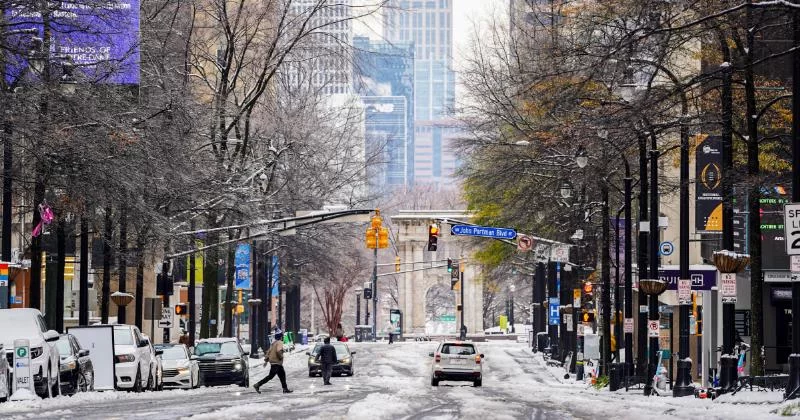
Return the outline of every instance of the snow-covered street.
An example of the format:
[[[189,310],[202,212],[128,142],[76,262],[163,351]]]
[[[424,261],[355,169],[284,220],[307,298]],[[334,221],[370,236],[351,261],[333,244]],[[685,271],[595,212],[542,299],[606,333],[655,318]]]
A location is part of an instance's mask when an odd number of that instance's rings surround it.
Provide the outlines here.
[[[175,390],[139,394],[120,392],[89,393],[46,400],[0,403],[0,419],[59,419],[63,418],[104,419],[145,418],[149,420],[181,418],[213,419],[260,418],[392,419],[399,418],[473,419],[482,418],[500,419],[509,418],[554,419],[583,418],[682,418],[759,419],[780,417],[781,411],[792,411],[790,406],[781,404],[780,393],[743,393],[731,398],[724,396],[715,401],[690,398],[645,397],[638,391],[612,393],[564,380],[562,371],[545,367],[539,355],[532,354],[525,344],[505,342],[479,343],[479,350],[486,355],[483,387],[475,388],[470,383],[444,382],[438,388],[430,385],[430,352],[436,348],[436,342],[374,343],[351,343],[351,350],[355,351],[355,377],[334,377],[332,387],[323,387],[321,377],[308,378],[305,353],[301,351],[287,356],[285,365],[292,394],[282,394],[277,379],[263,387],[263,394],[235,386],[203,388],[191,391]],[[251,371],[251,383],[266,373],[260,364]]]

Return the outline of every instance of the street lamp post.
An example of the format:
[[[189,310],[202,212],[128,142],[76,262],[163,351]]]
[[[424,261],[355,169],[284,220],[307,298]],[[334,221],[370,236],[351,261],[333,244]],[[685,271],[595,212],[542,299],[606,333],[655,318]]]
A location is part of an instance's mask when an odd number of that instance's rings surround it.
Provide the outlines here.
[[[514,298],[515,286],[516,285],[512,284],[509,286],[510,294],[510,307],[509,314],[511,325],[511,332],[515,334],[515,328],[514,323],[515,325],[514,314]],[[463,301],[462,304],[463,306]]]
[[[720,358],[720,366],[719,385],[723,393],[732,390],[736,384],[737,372],[737,357],[733,354],[733,350],[735,333],[734,316],[725,313],[728,311],[733,312],[735,308],[736,296],[727,296],[723,294],[723,314],[728,316],[723,317],[723,352]],[[736,273],[741,272],[749,263],[750,259],[748,255],[740,254],[725,250],[714,252],[713,259],[714,264],[721,274],[723,284],[722,291],[724,294],[725,284],[732,280],[735,285],[736,279]],[[791,391],[787,387],[787,393]]]
[[[363,289],[359,288],[355,289],[356,295],[356,321],[355,325],[357,326],[361,324],[360,306],[361,302],[361,294],[363,293]]]

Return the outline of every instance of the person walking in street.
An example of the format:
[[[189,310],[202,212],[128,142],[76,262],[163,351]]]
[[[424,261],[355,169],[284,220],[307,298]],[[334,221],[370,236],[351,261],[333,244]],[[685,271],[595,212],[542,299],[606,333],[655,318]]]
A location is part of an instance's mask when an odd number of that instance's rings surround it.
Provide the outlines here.
[[[289,393],[294,392],[287,387],[285,370],[282,365],[284,356],[283,357],[284,350],[282,340],[283,336],[282,332],[277,331],[274,336],[275,340],[270,346],[266,355],[264,366],[268,363],[270,364],[270,369],[268,375],[264,378],[257,382],[254,386],[256,392],[261,393],[260,387],[272,379],[277,375],[281,383],[284,393]]]
[[[316,360],[321,363],[323,381],[323,385],[331,385],[330,380],[333,368],[337,361],[336,351],[333,345],[330,344],[330,337],[324,338],[324,343],[321,347],[316,357]]]

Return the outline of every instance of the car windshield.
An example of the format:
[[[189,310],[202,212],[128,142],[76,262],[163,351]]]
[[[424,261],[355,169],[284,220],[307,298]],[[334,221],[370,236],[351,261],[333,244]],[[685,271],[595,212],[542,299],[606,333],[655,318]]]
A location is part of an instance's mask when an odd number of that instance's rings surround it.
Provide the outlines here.
[[[130,330],[126,328],[114,328],[114,345],[133,345],[133,338],[132,334]]]
[[[163,352],[162,356],[161,356],[163,360],[181,360],[189,358],[184,347],[180,346],[176,346],[174,347],[167,347],[163,348]]]
[[[0,328],[3,332],[3,336],[18,338],[33,337],[38,336],[41,331],[40,327],[33,316],[28,312],[18,312],[14,310],[10,310],[6,311],[0,311]]]
[[[473,345],[467,344],[443,344],[441,352],[442,354],[461,355],[471,355],[475,354],[475,349]]]
[[[330,343],[334,346],[336,353],[337,359],[342,359],[348,357],[350,354],[347,346],[341,343]],[[313,350],[312,355],[316,356],[319,352],[321,348],[324,344],[317,344]]]
[[[71,347],[69,342],[67,338],[63,337],[56,342],[56,346],[60,355],[62,356],[66,356],[71,354]]]
[[[198,344],[195,349],[195,354],[199,356],[210,354],[219,353],[225,355],[239,355],[238,347],[235,342],[214,343],[208,342],[204,342]]]

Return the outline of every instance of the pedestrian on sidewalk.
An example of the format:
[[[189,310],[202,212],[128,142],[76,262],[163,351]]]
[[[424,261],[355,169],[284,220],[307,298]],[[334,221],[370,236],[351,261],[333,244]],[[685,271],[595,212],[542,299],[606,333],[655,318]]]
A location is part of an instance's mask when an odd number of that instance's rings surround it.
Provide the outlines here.
[[[389,342],[389,344],[392,344],[394,335],[395,328],[391,321],[387,321],[387,322],[385,329],[386,333],[387,331]]]
[[[333,368],[337,361],[336,351],[333,345],[330,344],[330,337],[324,338],[324,343],[321,347],[316,357],[316,360],[321,363],[323,381],[323,385],[331,385],[330,380]]]
[[[272,379],[277,375],[281,383],[284,393],[291,393],[292,391],[287,387],[285,370],[282,365],[283,361],[283,355],[284,351],[282,339],[283,335],[281,331],[277,331],[274,336],[275,340],[271,345],[265,356],[265,360],[264,367],[268,362],[270,365],[270,369],[268,375],[264,378],[257,382],[254,386],[256,392],[261,393],[260,387]]]

